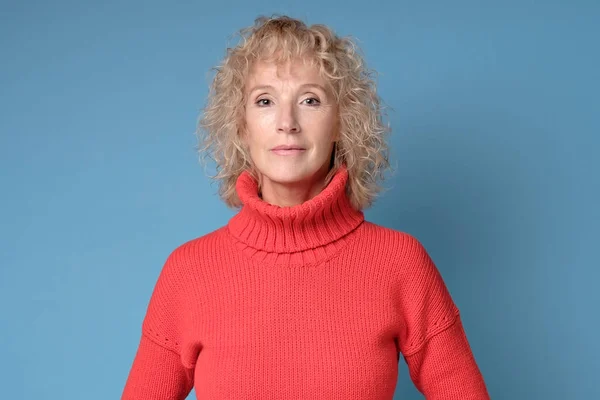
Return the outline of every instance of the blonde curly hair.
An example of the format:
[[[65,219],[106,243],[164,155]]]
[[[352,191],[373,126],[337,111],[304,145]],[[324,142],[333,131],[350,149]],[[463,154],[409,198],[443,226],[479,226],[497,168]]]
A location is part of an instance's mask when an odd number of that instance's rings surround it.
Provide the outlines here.
[[[341,165],[345,164],[349,174],[346,190],[352,205],[359,210],[370,207],[381,188],[378,181],[383,179],[384,171],[390,167],[388,156],[389,150],[385,139],[390,130],[383,120],[384,113],[381,100],[377,94],[373,71],[367,68],[357,46],[350,38],[337,36],[331,29],[323,25],[308,26],[302,21],[286,16],[260,17],[255,20],[254,25],[239,31],[240,41],[235,47],[227,49],[227,53],[221,64],[213,69],[216,73],[212,82],[206,106],[198,123],[199,150],[203,160],[208,156],[215,162],[217,174],[211,177],[219,182],[219,195],[230,208],[242,206],[235,187],[238,177],[246,169],[255,177],[260,177],[240,136],[244,129],[244,117],[246,100],[245,87],[246,79],[255,61],[284,62],[306,57],[314,63],[328,82],[338,104],[339,116],[339,133],[332,157],[332,167],[325,178],[327,184]]]

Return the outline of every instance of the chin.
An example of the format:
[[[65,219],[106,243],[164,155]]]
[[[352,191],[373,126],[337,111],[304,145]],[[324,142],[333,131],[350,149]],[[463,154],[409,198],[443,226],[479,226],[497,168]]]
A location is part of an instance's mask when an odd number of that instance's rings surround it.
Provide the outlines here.
[[[320,167],[293,165],[277,166],[273,165],[263,169],[262,175],[269,180],[281,184],[288,184],[292,185],[298,183],[312,180],[313,177],[319,173]]]
[[[267,172],[267,173],[263,175],[272,181],[283,184],[292,184],[302,182],[308,180],[314,174],[307,173],[303,171],[299,170],[276,169]]]

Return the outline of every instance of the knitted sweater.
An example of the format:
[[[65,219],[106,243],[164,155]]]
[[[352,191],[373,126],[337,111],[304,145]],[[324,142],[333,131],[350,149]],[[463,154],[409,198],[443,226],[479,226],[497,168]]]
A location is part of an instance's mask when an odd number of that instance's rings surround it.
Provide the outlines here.
[[[237,179],[236,190],[244,206],[224,227],[179,246],[167,258],[152,294],[142,326],[141,338],[122,396],[122,400],[184,400],[194,387],[197,399],[286,399],[377,400],[392,399],[396,388],[400,355],[407,364],[412,382],[427,399],[489,399],[484,381],[471,350],[457,309],[439,272],[421,243],[413,236],[365,221],[363,213],[352,207],[346,193],[347,171],[343,166],[320,194],[296,207],[280,207],[266,203],[258,195],[257,184],[246,171]]]

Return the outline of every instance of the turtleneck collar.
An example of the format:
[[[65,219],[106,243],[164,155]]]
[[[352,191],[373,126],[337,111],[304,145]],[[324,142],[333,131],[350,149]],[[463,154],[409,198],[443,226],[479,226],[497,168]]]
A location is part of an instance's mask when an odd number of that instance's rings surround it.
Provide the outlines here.
[[[244,171],[238,178],[236,185],[237,193],[243,205],[241,209],[228,223],[229,232],[239,241],[256,250],[271,253],[294,253],[325,246],[343,237],[358,227],[364,220],[363,212],[352,207],[346,192],[346,186],[348,179],[348,172],[345,166],[341,166],[335,174],[329,184],[315,197],[299,205],[288,207],[282,207],[265,202],[258,196],[258,184],[248,171]]]

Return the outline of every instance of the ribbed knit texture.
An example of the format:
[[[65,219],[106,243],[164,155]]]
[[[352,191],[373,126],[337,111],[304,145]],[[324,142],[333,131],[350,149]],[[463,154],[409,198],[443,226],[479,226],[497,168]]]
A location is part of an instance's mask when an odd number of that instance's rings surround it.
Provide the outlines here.
[[[346,194],[347,170],[342,167],[323,191],[311,200],[295,207],[280,207],[266,203],[258,195],[257,184],[247,172],[240,175],[236,188],[244,205],[225,227],[179,246],[169,255],[153,292],[143,324],[140,344],[123,392],[122,400],[181,400],[194,388],[198,399],[291,399],[392,400],[396,386],[400,356],[405,358],[413,383],[428,399],[443,400],[489,399],[483,378],[473,356],[457,309],[441,276],[422,244],[414,236],[366,222],[362,212],[353,209]]]

